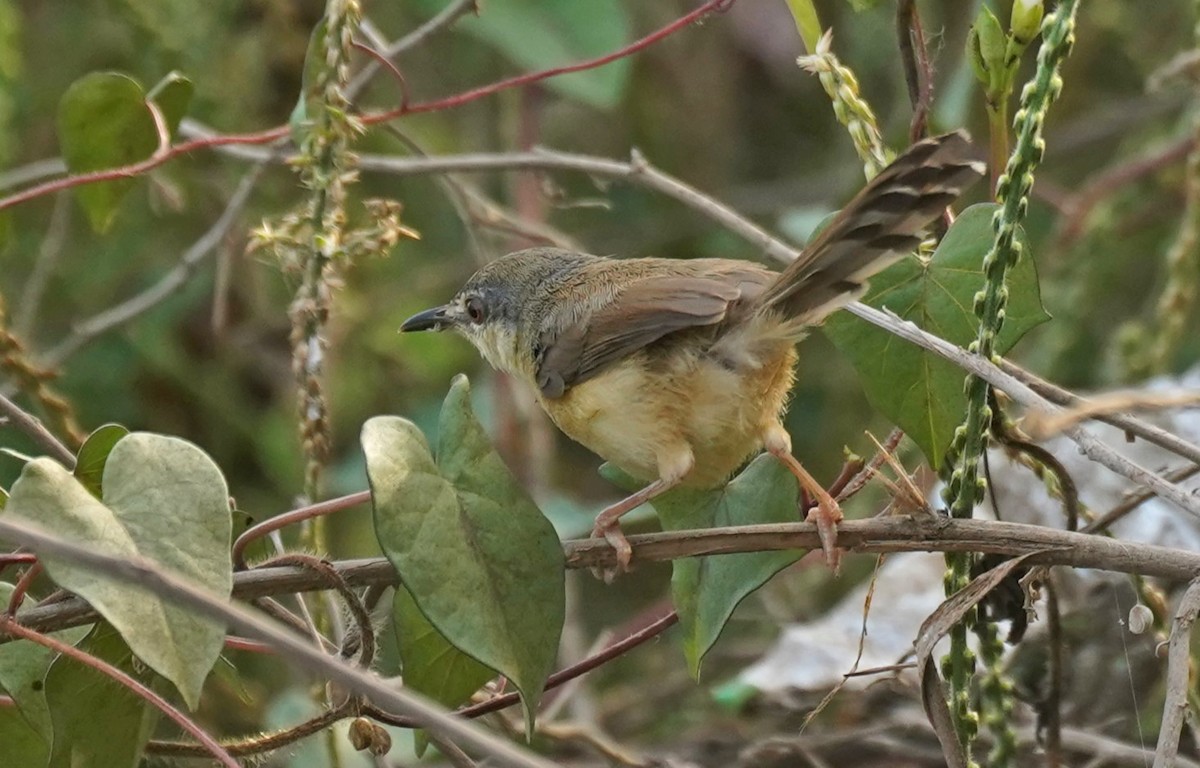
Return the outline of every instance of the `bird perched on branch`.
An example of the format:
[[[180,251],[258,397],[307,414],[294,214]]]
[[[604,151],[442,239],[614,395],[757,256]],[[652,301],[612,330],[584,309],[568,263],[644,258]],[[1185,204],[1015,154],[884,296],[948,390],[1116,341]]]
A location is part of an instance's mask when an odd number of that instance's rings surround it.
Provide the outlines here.
[[[479,270],[448,303],[417,314],[403,324],[401,331],[454,329],[466,337],[492,365],[531,385],[542,408],[564,433],[648,485],[597,515],[593,536],[604,536],[615,548],[620,566],[627,570],[632,551],[619,526],[619,517],[667,490],[681,485],[720,488],[747,459],[764,449],[783,462],[817,504],[808,517],[817,524],[827,559],[836,565],[836,523],[843,517],[837,503],[791,454],[791,438],[781,423],[798,368],[817,366],[799,359],[794,345],[829,314],[863,295],[867,279],[917,247],[924,231],[986,168],[973,157],[969,139],[962,131],[918,141],[879,174],[816,236],[800,257],[779,273],[749,261],[718,259],[607,258],[554,248],[535,248],[505,255]]]

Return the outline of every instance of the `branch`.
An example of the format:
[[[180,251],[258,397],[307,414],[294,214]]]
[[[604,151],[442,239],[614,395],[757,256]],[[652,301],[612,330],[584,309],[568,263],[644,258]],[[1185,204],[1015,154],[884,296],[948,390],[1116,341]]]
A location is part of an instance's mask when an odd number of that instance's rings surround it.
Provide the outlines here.
[[[451,26],[461,17],[469,13],[479,14],[478,0],[453,0],[440,12],[413,31],[378,52],[382,60],[389,61],[419,45],[438,32]],[[351,79],[345,90],[346,98],[352,103],[382,67],[382,61],[371,61]]]
[[[162,712],[201,744],[205,754],[211,755],[217,762],[229,768],[239,768],[239,764],[228,754],[214,738],[197,725],[195,721],[172,705],[156,692],[124,671],[103,660],[53,637],[36,632],[18,623],[10,617],[4,616],[0,618],[0,632],[41,645],[59,655],[68,657],[110,678]]]
[[[34,417],[4,395],[0,393],[0,415],[2,415],[44,449],[48,451],[49,455],[68,469],[73,469],[75,465],[75,455]]]
[[[191,583],[141,558],[124,559],[103,554],[60,538],[37,526],[0,517],[0,537],[34,550],[44,557],[56,557],[72,564],[104,573],[107,577],[140,587],[174,604],[187,606],[198,614],[223,623],[240,632],[268,643],[291,665],[340,684],[352,692],[366,697],[378,705],[414,718],[422,726],[493,757],[496,763],[514,768],[556,768],[553,763],[522,749],[470,723],[448,714],[443,708],[408,690],[392,686],[377,676],[329,655],[245,607],[228,603],[225,599]]]
[[[977,520],[953,520],[936,516],[898,517],[846,520],[839,524],[838,546],[855,553],[878,553],[908,551],[993,553],[1014,556],[1043,551],[1029,563],[1089,568],[1187,581],[1200,574],[1200,553],[1124,541],[1026,524]],[[637,564],[705,555],[820,548],[815,526],[807,523],[726,527],[629,536]],[[234,573],[233,597],[242,600],[326,589],[329,581],[298,567],[260,567]],[[73,597],[55,603],[39,605],[21,613],[22,624],[40,631],[51,631],[93,622],[99,617],[81,598]],[[383,557],[340,561],[331,565],[350,587],[391,586],[399,582],[393,566]],[[611,566],[616,562],[612,549],[602,538],[563,541],[567,567],[574,569]]]
[[[127,323],[156,306],[183,288],[202,262],[223,240],[237,221],[264,168],[261,164],[244,175],[220,216],[208,230],[183,253],[175,267],[154,284],[134,296],[75,325],[71,334],[44,355],[49,366],[57,366],[84,345],[101,334]]]
[[[726,11],[737,0],[709,0],[698,8],[658,30],[626,46],[606,55],[569,65],[511,77],[450,96],[429,101],[402,105],[394,109],[362,116],[361,123],[366,126],[387,122],[407,115],[439,111],[458,107],[505,90],[545,80],[557,76],[596,68],[636,53],[713,13]],[[262,145],[288,138],[291,126],[283,125],[255,133],[218,135],[195,139],[167,148],[142,161],[126,166],[58,179],[33,186],[0,200],[0,211],[48,194],[83,185],[125,178],[135,178],[178,157],[198,150],[241,145]]]
[[[1177,609],[1170,633],[1168,654],[1167,683],[1163,714],[1153,768],[1170,768],[1175,765],[1181,732],[1188,709],[1188,700],[1191,689],[1191,662],[1190,651],[1192,627],[1200,613],[1200,578],[1193,580],[1184,594]]]
[[[856,302],[847,308],[851,313],[949,361],[1003,391],[1023,406],[1047,410],[1050,414],[1058,412],[1059,408],[1033,391],[1030,387],[981,357],[967,352],[942,339],[919,329],[916,325],[893,315]],[[1133,481],[1154,490],[1156,494],[1183,510],[1200,518],[1200,498],[1163,477],[1131,461],[1098,440],[1095,436],[1078,426],[1071,426],[1062,433],[1073,440],[1088,458]]]

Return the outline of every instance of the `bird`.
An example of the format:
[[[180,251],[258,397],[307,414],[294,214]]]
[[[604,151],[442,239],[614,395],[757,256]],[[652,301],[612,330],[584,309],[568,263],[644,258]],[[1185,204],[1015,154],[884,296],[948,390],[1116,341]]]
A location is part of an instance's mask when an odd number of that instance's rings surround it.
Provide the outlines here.
[[[750,459],[764,450],[782,462],[815,503],[807,518],[816,525],[827,561],[837,568],[836,532],[842,513],[836,501],[792,454],[790,435],[782,423],[798,369],[819,368],[819,361],[800,360],[795,345],[828,315],[863,296],[869,278],[915,250],[927,229],[985,170],[964,130],[917,141],[872,179],[782,272],[742,259],[615,258],[540,246],[499,257],[479,269],[447,303],[419,313],[402,323],[401,332],[454,330],[466,338],[492,366],[529,385],[538,403],[563,433],[644,484],[643,488],[599,512],[592,533],[612,544],[620,570],[629,570],[633,550],[620,528],[621,516],[674,487],[719,489]]]

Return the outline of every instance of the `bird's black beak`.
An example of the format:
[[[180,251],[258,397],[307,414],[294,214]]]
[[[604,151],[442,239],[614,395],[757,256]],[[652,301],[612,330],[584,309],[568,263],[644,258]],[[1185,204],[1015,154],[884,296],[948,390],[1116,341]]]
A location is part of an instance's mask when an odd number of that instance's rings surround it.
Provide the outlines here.
[[[400,332],[409,332],[431,330],[439,331],[450,324],[449,308],[445,306],[439,306],[419,313],[406,320],[400,328]]]

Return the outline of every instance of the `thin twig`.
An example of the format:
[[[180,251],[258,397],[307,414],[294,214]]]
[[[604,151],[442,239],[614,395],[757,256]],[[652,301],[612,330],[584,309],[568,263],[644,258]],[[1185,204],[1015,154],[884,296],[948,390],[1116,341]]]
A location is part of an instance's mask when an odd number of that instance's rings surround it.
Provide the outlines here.
[[[1188,709],[1188,699],[1192,686],[1191,680],[1192,666],[1190,652],[1192,627],[1200,613],[1200,577],[1190,583],[1181,600],[1174,618],[1169,639],[1166,696],[1153,768],[1172,768],[1175,764],[1181,732]]]
[[[1195,137],[1189,134],[1144,155],[1100,171],[1087,180],[1080,189],[1065,202],[1066,215],[1059,220],[1053,240],[1053,249],[1059,250],[1069,247],[1080,236],[1091,213],[1100,202],[1110,195],[1126,187],[1132,182],[1167,168],[1174,167],[1189,155],[1195,143]]]
[[[154,284],[134,296],[75,325],[70,335],[45,354],[45,361],[52,366],[57,366],[91,340],[113,329],[129,322],[153,308],[183,288],[202,262],[223,240],[237,221],[263,171],[261,163],[244,175],[220,216],[204,234],[184,252],[175,266]]]
[[[1081,532],[1088,533],[1101,532],[1105,531],[1117,521],[1136,509],[1142,504],[1155,496],[1154,492],[1147,490],[1130,494],[1106,513],[1084,527]],[[1191,464],[1164,473],[1164,477],[1171,482],[1178,483],[1191,477],[1200,471],[1200,464]]]
[[[5,416],[11,424],[24,433],[44,449],[48,451],[49,455],[68,469],[74,469],[75,463],[75,455],[34,417],[4,395],[0,393],[0,416]]]
[[[57,196],[52,208],[46,234],[39,247],[32,271],[23,289],[21,299],[16,311],[12,326],[18,336],[29,338],[35,326],[37,316],[46,287],[61,257],[70,228],[72,199],[70,195],[62,194]]]
[[[1000,389],[1022,405],[1053,410],[1055,406],[1021,381],[980,356],[969,353],[942,339],[920,329],[914,324],[891,313],[881,311],[860,303],[854,303],[847,308],[851,313],[949,361]],[[1079,426],[1065,429],[1064,434],[1075,442],[1087,457],[1116,473],[1152,489],[1161,497],[1183,510],[1200,518],[1200,498],[1116,452]]]
[[[107,578],[138,586],[174,604],[191,608],[195,613],[223,623],[239,632],[264,641],[273,646],[281,658],[293,666],[321,676],[394,711],[413,717],[422,727],[431,729],[494,758],[496,763],[514,768],[556,768],[552,763],[459,718],[451,716],[441,707],[407,690],[394,687],[376,675],[323,652],[243,607],[158,567],[143,558],[120,558],[101,553],[92,548],[69,542],[34,525],[0,515],[0,537],[28,547],[43,556],[56,557],[75,565],[105,574]]]
[[[39,633],[20,624],[11,617],[0,615],[0,632],[35,643],[51,650],[60,655],[68,657],[110,678],[162,712],[203,745],[205,751],[221,764],[230,768],[239,768],[239,764],[225,751],[215,739],[201,728],[189,717],[168,702],[160,695],[125,672],[107,662],[53,637]]]
[[[689,26],[710,14],[727,10],[736,0],[709,0],[701,6],[661,28],[609,54],[573,64],[507,78],[446,97],[405,105],[399,108],[361,116],[360,122],[367,126],[390,121],[406,115],[435,112],[456,108],[505,90],[568,74],[596,68],[636,53]],[[290,125],[281,126],[249,134],[224,134],[191,140],[174,146],[147,159],[125,166],[61,178],[35,185],[0,200],[0,211],[43,196],[74,187],[118,179],[137,178],[175,158],[200,150],[235,145],[265,145],[290,136]]]
[[[1190,442],[1168,431],[1129,414],[1102,414],[1096,414],[1096,420],[1109,424],[1130,434],[1136,436],[1190,461],[1200,464],[1200,446]],[[1077,407],[1083,402],[1083,398],[1043,379],[1007,360],[1000,359],[997,364],[1006,373],[1026,385],[1033,391],[1056,405],[1069,408]]]
[[[932,71],[925,43],[923,30],[914,0],[900,0],[897,5],[896,20],[896,30],[906,83],[913,113],[910,123],[909,140],[914,143],[922,138],[927,132],[927,119],[932,99]]]
[[[469,13],[478,13],[477,0],[453,0],[436,15],[408,34],[379,51],[379,55],[385,60],[390,61],[405,52],[420,45],[435,34],[450,27],[461,17]],[[351,79],[345,90],[346,98],[352,103],[382,67],[381,61],[371,61]]]

